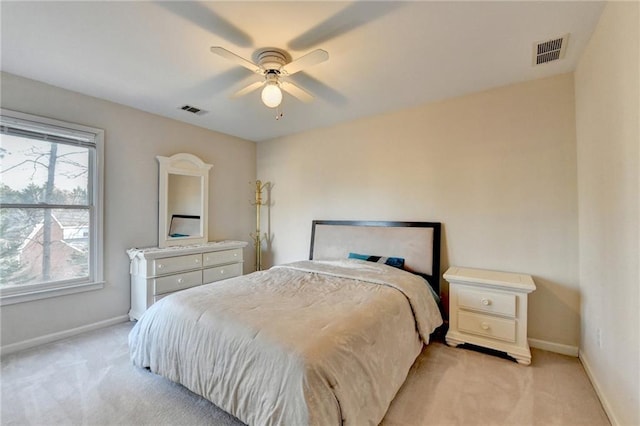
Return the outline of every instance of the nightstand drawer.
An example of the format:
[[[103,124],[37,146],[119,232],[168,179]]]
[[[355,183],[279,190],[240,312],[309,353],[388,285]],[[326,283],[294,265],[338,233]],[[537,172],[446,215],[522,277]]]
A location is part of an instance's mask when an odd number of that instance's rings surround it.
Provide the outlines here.
[[[161,275],[192,269],[200,268],[202,263],[202,254],[195,254],[193,255],[189,255],[166,258],[162,258],[153,260],[152,275]]]
[[[242,253],[242,249],[236,249],[232,250],[228,250],[203,253],[203,266],[205,267],[237,262],[241,262],[243,259]]]
[[[488,291],[473,291],[460,288],[458,291],[458,306],[462,308],[470,309],[490,313],[507,316],[514,318],[516,317],[516,296],[513,294],[505,294]]]
[[[206,269],[203,272],[203,282],[208,283],[218,281],[225,279],[242,275],[242,263],[237,263],[233,264]]]
[[[184,289],[202,284],[202,271],[200,270],[189,272],[154,279],[154,295],[158,295]]]
[[[480,314],[459,311],[458,314],[458,329],[464,332],[478,335],[485,336],[510,342],[516,342],[516,320],[498,318]]]

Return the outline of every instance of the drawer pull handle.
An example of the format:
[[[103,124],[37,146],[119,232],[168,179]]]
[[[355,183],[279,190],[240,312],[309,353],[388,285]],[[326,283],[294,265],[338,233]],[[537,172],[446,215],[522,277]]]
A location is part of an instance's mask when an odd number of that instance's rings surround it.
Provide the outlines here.
[[[221,274],[224,274],[225,272],[224,268],[223,270],[222,268],[220,271]]]
[[[483,298],[481,301],[482,305],[487,306],[491,305],[491,300],[486,298]]]
[[[176,281],[180,284],[182,284],[184,282],[183,278],[180,278]]]
[[[484,330],[489,330],[489,328],[490,328],[488,323],[484,322],[481,323],[481,328]]]
[[[197,257],[195,260],[196,265],[198,262],[199,264],[199,260]]]
[[[164,265],[160,263],[157,265],[158,269],[162,269],[164,266]]]

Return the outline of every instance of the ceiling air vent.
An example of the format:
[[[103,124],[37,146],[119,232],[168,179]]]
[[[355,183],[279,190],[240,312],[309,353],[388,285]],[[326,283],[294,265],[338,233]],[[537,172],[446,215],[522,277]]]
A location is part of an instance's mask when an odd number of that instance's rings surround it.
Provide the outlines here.
[[[533,48],[533,66],[555,61],[564,57],[568,41],[569,33],[561,37],[534,43]]]
[[[185,105],[179,108],[181,109],[181,110],[198,115],[203,115],[209,112],[189,105]]]

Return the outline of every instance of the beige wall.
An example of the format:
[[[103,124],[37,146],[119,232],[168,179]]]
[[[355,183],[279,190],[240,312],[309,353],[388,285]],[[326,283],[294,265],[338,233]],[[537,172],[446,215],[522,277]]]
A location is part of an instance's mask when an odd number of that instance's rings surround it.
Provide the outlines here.
[[[158,165],[155,157],[159,155],[168,156],[180,152],[188,152],[213,165],[210,175],[209,236],[211,240],[228,239],[249,240],[248,235],[254,227],[254,213],[249,203],[253,192],[249,181],[255,180],[255,143],[225,135],[102,100],[86,96],[9,74],[1,73],[1,107],[18,111],[105,129],[104,267],[106,282],[105,289],[25,303],[3,306],[1,310],[1,341],[3,346],[34,339],[126,315],[130,306],[130,299],[127,248],[157,245]],[[245,252],[245,271],[253,269],[253,252],[250,246]]]
[[[639,2],[612,2],[607,5],[575,73],[579,211],[579,272],[582,297],[581,313],[582,317],[580,355],[614,423],[622,425],[640,425],[640,342],[639,203],[640,108]]]
[[[273,234],[271,251],[265,255],[266,262],[279,263],[307,257],[312,219],[337,219],[439,221],[443,223],[443,268],[455,265],[521,272],[533,274],[538,290],[530,296],[529,337],[574,347],[579,343],[579,299],[577,257],[577,198],[573,77],[569,74],[501,88],[386,115],[373,117],[258,144],[257,164],[258,178],[273,182],[272,205],[268,211],[268,222],[262,226]]]

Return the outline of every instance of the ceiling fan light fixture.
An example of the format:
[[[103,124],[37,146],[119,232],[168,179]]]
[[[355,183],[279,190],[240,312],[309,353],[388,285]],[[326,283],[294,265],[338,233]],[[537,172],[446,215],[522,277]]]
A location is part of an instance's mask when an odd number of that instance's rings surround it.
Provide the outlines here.
[[[263,102],[267,107],[271,108],[275,108],[279,106],[282,100],[283,95],[281,90],[276,82],[268,82],[263,89],[261,94],[261,98]]]
[[[274,47],[261,49],[257,56],[257,63],[248,60],[220,46],[211,46],[211,52],[233,62],[256,73],[264,76],[264,82],[254,82],[234,93],[231,97],[235,98],[254,91],[264,85],[261,95],[262,102],[269,108],[276,108],[281,104],[283,96],[282,89],[296,98],[304,102],[311,102],[313,96],[292,82],[280,81],[280,77],[292,75],[306,68],[326,61],[329,57],[328,53],[321,49],[317,49],[291,62],[291,56],[285,51]]]

